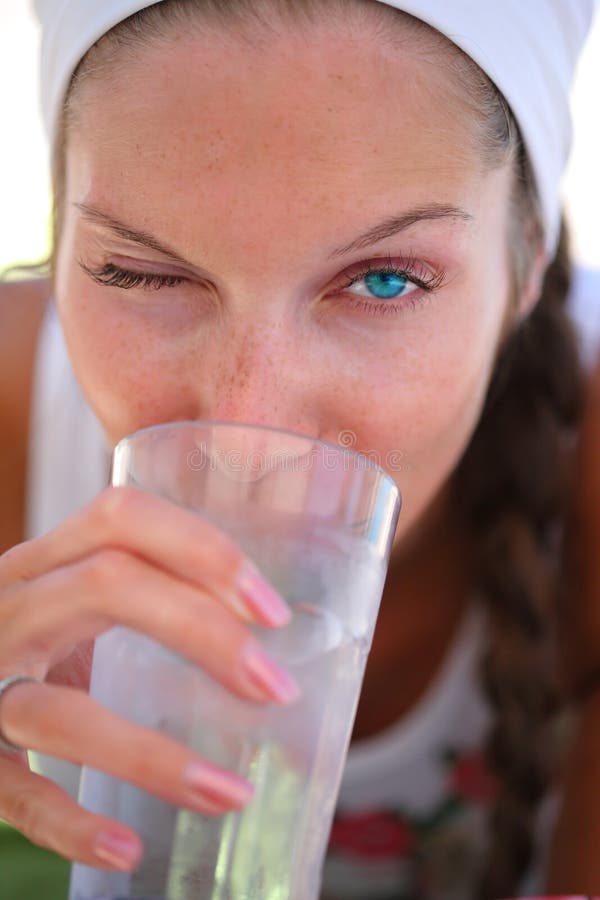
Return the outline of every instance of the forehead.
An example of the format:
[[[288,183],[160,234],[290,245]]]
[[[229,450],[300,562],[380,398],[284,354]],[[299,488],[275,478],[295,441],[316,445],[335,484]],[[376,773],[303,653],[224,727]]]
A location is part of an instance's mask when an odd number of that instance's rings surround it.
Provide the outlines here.
[[[380,202],[390,191],[407,206],[424,198],[456,203],[458,193],[476,193],[480,176],[470,123],[454,91],[448,91],[449,72],[442,55],[423,54],[408,32],[402,44],[393,46],[373,35],[358,40],[355,30],[325,24],[300,32],[290,30],[256,44],[233,35],[197,32],[151,43],[128,60],[123,58],[111,75],[95,77],[85,83],[76,107],[76,122],[69,139],[68,165],[77,199],[89,194],[114,206],[114,199],[125,197],[141,225],[149,208],[158,208],[186,222],[206,215],[206,210],[226,214],[228,227],[248,229],[247,210],[269,208],[272,225],[286,226],[290,216],[340,214],[346,204],[353,209],[357,202]]]

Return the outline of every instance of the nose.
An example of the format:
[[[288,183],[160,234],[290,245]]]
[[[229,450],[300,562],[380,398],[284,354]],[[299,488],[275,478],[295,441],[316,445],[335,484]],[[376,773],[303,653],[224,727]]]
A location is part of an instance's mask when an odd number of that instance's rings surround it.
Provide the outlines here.
[[[227,352],[214,353],[214,365],[206,366],[206,359],[201,369],[205,379],[201,389],[202,405],[201,418],[229,423],[264,426],[264,430],[223,429],[216,435],[210,452],[211,462],[235,481],[256,481],[270,471],[291,465],[314,450],[312,442],[297,439],[293,435],[321,436],[318,410],[319,396],[317,384],[309,378],[298,357],[302,351],[300,342],[283,323],[263,323],[262,327],[255,326],[242,333],[229,331],[227,337]]]
[[[262,330],[262,334],[247,332],[238,339],[231,334],[224,340],[222,353],[215,354],[213,366],[202,365],[202,417],[220,421],[260,425],[315,436],[319,434],[318,391],[315,381],[310,378],[298,358],[298,342],[281,327]]]

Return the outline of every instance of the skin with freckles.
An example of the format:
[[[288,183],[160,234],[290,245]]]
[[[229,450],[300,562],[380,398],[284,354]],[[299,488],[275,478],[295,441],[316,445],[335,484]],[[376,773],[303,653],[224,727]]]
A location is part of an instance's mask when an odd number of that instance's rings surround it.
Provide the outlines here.
[[[143,426],[175,419],[207,418],[256,422],[312,434],[336,442],[342,431],[354,432],[354,447],[378,459],[400,485],[404,504],[396,539],[398,549],[441,492],[477,424],[509,302],[509,270],[506,238],[511,174],[508,166],[486,172],[471,138],[469,122],[446,87],[447,71],[427,63],[407,44],[402,54],[367,40],[355,41],[351,30],[325,23],[311,30],[311,40],[290,31],[260,50],[232,37],[215,41],[206,33],[180,37],[176,54],[170,41],[143,48],[108,91],[100,78],[85,83],[67,145],[67,184],[54,292],[76,374],[111,443]],[[371,246],[334,254],[377,223],[434,204],[463,211],[420,220]],[[92,275],[109,266],[182,279],[172,286],[121,288],[98,283]],[[386,296],[359,274],[391,264],[407,272],[394,297]],[[107,219],[152,237],[181,261],[129,239],[107,225]],[[411,277],[435,284],[430,292],[412,282]]]

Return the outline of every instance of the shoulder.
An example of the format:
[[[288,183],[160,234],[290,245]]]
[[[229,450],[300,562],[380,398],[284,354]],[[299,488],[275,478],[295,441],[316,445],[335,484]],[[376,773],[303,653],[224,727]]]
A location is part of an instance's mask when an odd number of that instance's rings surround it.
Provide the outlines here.
[[[0,281],[0,392],[6,388],[7,376],[9,381],[14,381],[18,369],[26,365],[26,356],[30,361],[50,293],[49,281],[43,277],[26,281]]]
[[[17,282],[0,282],[0,413],[5,420],[6,415],[16,414],[24,397],[19,392],[29,386],[37,338],[44,313],[50,294],[50,285],[47,279],[37,279]]]
[[[24,497],[26,477],[31,385],[38,335],[50,294],[49,281],[42,279],[17,282],[0,282],[0,494],[2,501],[0,508],[0,552],[22,539],[24,523]]]

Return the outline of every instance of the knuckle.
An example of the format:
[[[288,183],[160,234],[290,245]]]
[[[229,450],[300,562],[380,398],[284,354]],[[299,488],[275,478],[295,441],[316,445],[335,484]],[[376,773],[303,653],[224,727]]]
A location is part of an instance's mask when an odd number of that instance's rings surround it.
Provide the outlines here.
[[[52,689],[36,684],[24,684],[17,690],[12,690],[2,699],[2,730],[6,737],[18,746],[27,746],[35,740],[37,735],[44,734],[44,739],[54,745],[61,736],[62,728],[59,711],[52,695]]]
[[[108,590],[117,583],[121,584],[131,576],[132,561],[126,552],[113,548],[108,548],[99,551],[86,559],[82,564],[83,578],[86,588],[93,592]]]
[[[222,532],[217,532],[214,539],[214,551],[222,560],[226,574],[233,579],[237,575],[237,571],[244,560],[244,555],[240,548],[233,542],[229,536]]]
[[[212,559],[219,561],[221,578],[225,587],[235,583],[240,568],[245,560],[245,556],[242,550],[232,539],[229,535],[206,520],[203,519],[205,544],[205,551]]]
[[[95,507],[95,511],[100,528],[105,532],[112,533],[130,518],[133,510],[137,508],[140,502],[140,491],[132,487],[127,486],[107,487],[101,494]]]
[[[179,785],[179,769],[189,752],[174,738],[149,727],[137,725],[122,719],[120,727],[119,743],[123,742],[124,750],[122,759],[126,766],[126,772],[121,776],[133,783],[141,786],[152,793],[158,793],[161,788],[168,791],[176,790]]]
[[[0,567],[5,567],[10,566],[19,558],[23,544],[16,544],[4,551],[0,556]]]
[[[7,582],[16,581],[28,581],[30,576],[24,563],[25,553],[28,546],[31,542],[22,542],[11,547],[4,551],[0,556],[0,588]]]
[[[134,739],[131,749],[131,772],[135,774],[135,778],[138,783],[148,786],[155,785],[158,781],[165,782],[164,773],[167,756],[165,752],[165,742],[160,740],[156,735],[147,735],[142,739]],[[161,776],[157,779],[157,775]]]
[[[42,817],[39,800],[39,792],[31,785],[18,787],[5,801],[3,814],[9,822],[33,842],[38,844],[43,843],[43,834]]]

